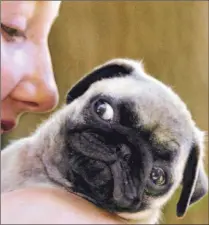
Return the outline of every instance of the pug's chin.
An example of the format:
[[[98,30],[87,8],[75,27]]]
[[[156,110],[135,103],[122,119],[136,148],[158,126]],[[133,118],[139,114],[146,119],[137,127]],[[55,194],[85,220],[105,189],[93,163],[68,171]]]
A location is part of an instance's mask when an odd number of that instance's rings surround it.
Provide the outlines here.
[[[116,213],[118,217],[122,219],[125,222],[133,224],[158,224],[161,213],[160,209],[148,209],[144,210],[139,210],[138,212],[132,213],[127,212],[121,213]]]

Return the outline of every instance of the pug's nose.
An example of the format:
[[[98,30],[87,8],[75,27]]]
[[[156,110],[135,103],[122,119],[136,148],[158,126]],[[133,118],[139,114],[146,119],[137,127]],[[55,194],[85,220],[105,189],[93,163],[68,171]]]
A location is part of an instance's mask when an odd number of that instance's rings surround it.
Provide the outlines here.
[[[125,144],[121,144],[117,146],[116,149],[116,153],[118,157],[119,158],[127,162],[129,161],[131,156],[131,152],[130,148],[126,145]]]

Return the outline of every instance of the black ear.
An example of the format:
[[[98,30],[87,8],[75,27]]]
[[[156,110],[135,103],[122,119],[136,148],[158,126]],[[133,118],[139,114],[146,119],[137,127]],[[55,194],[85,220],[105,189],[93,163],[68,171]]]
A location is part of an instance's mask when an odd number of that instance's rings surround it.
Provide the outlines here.
[[[204,169],[202,156],[201,152],[204,150],[197,144],[194,144],[189,155],[185,169],[182,184],[183,186],[181,194],[179,201],[177,205],[177,216],[181,217],[182,216],[184,215],[187,210],[188,206],[196,202],[202,198],[203,196],[207,194],[208,190],[208,179]]]
[[[71,103],[74,99],[80,96],[85,93],[90,86],[92,84],[97,81],[108,78],[119,77],[126,76],[130,75],[133,70],[133,68],[126,63],[122,64],[118,64],[116,59],[114,63],[114,60],[113,62],[109,64],[105,64],[102,66],[97,68],[83,78],[76,84],[72,87],[70,91],[68,92],[66,100],[67,104]]]

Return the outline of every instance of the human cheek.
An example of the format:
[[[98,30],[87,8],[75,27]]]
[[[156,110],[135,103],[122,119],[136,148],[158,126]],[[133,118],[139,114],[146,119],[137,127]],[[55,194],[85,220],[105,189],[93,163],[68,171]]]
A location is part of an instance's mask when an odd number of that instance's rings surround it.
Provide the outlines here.
[[[7,45],[2,44],[1,53],[1,100],[2,100],[7,97],[12,90],[17,84],[21,78],[19,75],[18,77],[14,68],[14,64],[13,60],[12,55],[10,55],[9,49],[5,46]]]
[[[29,64],[28,60],[24,51],[24,47],[18,48],[14,45],[5,43],[1,40],[2,45],[1,48],[1,100],[5,99],[12,91],[23,78],[25,73],[26,67],[27,66],[28,68],[30,64]]]

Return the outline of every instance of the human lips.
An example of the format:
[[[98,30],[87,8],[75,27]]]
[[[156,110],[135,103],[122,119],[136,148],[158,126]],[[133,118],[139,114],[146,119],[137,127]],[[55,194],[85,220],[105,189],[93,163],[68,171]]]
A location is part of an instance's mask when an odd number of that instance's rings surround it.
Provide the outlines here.
[[[11,131],[15,126],[15,121],[9,120],[1,120],[1,134],[7,132]]]

